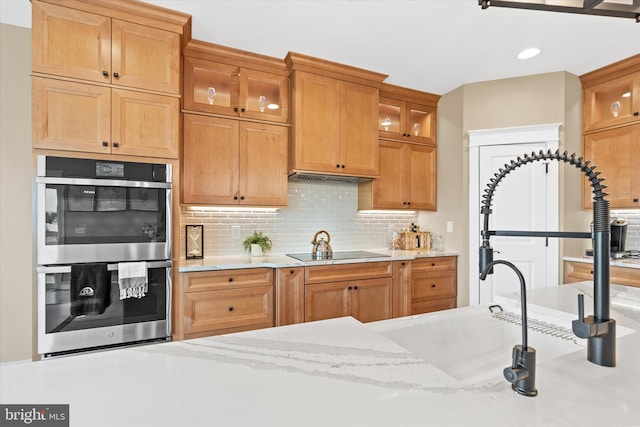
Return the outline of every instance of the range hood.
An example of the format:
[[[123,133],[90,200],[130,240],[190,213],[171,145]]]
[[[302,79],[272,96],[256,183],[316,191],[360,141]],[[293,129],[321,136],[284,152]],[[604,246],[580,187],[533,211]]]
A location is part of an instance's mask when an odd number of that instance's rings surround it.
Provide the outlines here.
[[[369,181],[373,178],[367,178],[352,176],[345,176],[333,175],[317,173],[311,173],[307,172],[301,173],[296,172],[289,176],[289,181],[298,182],[332,182],[355,183]]]

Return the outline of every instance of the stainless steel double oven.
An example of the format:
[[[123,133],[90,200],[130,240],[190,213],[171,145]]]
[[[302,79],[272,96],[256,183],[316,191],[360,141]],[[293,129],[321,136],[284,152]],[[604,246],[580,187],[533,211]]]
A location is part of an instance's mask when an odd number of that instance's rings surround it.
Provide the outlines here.
[[[37,288],[37,351],[43,358],[108,347],[157,340],[169,340],[171,335],[171,229],[172,165],[44,156],[38,156],[37,162],[35,222],[36,226]],[[77,311],[76,281],[80,280],[77,272],[94,266],[102,272],[102,306],[100,310]],[[117,276],[133,264],[144,279],[144,291],[131,298],[122,294],[122,280]],[[79,295],[85,295],[93,290],[87,286]]]

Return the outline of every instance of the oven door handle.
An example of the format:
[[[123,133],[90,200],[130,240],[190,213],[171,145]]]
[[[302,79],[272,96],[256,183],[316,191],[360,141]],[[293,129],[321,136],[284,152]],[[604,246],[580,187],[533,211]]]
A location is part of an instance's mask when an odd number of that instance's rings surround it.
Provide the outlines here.
[[[45,177],[36,177],[36,183],[47,184],[90,186],[106,186],[125,187],[169,189],[173,186],[171,182],[132,181],[122,180],[93,179],[77,178]]]
[[[71,265],[63,265],[59,266],[38,266],[35,271],[39,274],[67,273],[71,273]],[[151,261],[147,263],[147,269],[171,267],[172,263],[171,261]],[[118,271],[118,263],[110,263],[106,265],[108,271]]]

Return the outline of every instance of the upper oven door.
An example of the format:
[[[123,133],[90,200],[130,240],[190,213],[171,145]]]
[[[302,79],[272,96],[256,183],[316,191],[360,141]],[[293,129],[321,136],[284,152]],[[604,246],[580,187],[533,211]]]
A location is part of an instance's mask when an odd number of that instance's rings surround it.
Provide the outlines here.
[[[171,204],[172,196],[171,183],[159,182],[48,177],[38,177],[36,181],[37,189],[37,264],[44,265],[89,262],[103,262],[171,259]]]

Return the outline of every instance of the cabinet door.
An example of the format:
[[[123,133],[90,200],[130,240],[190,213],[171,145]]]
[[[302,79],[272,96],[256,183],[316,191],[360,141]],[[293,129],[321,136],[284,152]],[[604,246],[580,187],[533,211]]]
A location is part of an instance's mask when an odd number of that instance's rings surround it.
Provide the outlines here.
[[[276,326],[300,323],[304,322],[304,317],[305,313],[304,306],[305,299],[304,270],[303,266],[295,268],[285,268],[277,269],[276,278]]]
[[[120,85],[170,93],[179,93],[180,71],[180,34],[114,19],[112,23],[112,83]]]
[[[602,172],[601,176],[605,179],[602,183],[607,186],[605,192],[609,194],[607,198],[610,202],[610,208],[640,208],[640,172],[638,172],[637,160],[640,155],[640,124],[638,124],[584,135],[583,151],[585,159],[591,161],[592,165],[596,165],[596,170]],[[592,188],[589,182],[585,177],[583,192],[583,207],[587,209],[592,208]]]
[[[283,126],[244,122],[240,122],[240,131],[239,200],[240,204],[267,206],[286,206],[288,198],[287,189],[288,180],[287,169],[288,128]]]
[[[411,314],[411,261],[397,261],[393,263],[393,293],[392,297],[393,301],[393,305],[392,314],[394,318],[397,317],[407,316]]]
[[[172,158],[178,158],[179,138],[179,132],[180,102],[178,98],[153,94],[116,89],[112,89],[112,153],[140,156]]]
[[[353,282],[350,290],[351,304],[351,315],[362,322],[366,322],[390,319],[392,315],[392,278],[380,278],[378,279],[361,280]]]
[[[288,77],[284,75],[280,75],[245,69],[241,69],[240,74],[239,96],[240,114],[241,117],[284,123],[288,123]]]
[[[351,315],[349,282],[334,282],[332,283],[326,283],[311,285],[305,285],[305,321],[311,321],[342,317]]]
[[[378,133],[376,123],[378,116],[378,88],[345,82],[341,82],[342,90],[340,110],[340,149],[342,154],[340,164],[342,173],[363,177],[379,177],[378,164],[379,155],[378,146]]]
[[[379,145],[380,158],[379,167],[380,177],[373,180],[373,204],[372,208],[383,209],[400,209],[408,207],[408,191],[404,191],[409,182],[404,182],[407,175],[405,161],[405,143],[380,140]]]
[[[407,106],[407,129],[408,139],[410,142],[436,144],[436,108],[415,104],[408,103]]]
[[[184,109],[232,116],[239,114],[233,109],[239,106],[238,89],[239,68],[235,66],[184,56]]]
[[[32,4],[32,68],[34,72],[58,75],[91,81],[109,83],[111,79],[111,19],[107,17],[34,0]]]
[[[182,202],[189,204],[223,204],[233,205],[237,204],[239,153],[238,135],[239,131],[239,125],[237,120],[184,114],[184,137],[182,177]]]
[[[273,309],[273,285],[268,285],[235,289],[199,292],[184,293],[184,331],[185,335],[242,327],[257,325],[266,325],[273,326],[274,322]]]
[[[293,93],[294,105],[292,120],[294,124],[293,133],[294,143],[290,152],[291,163],[290,168],[302,171],[314,171],[335,173],[341,171],[341,159],[339,155],[340,145],[340,127],[339,123],[340,115],[340,89],[339,82],[333,79],[296,71],[293,79],[294,89]]]
[[[378,112],[378,129],[380,138],[402,140],[407,136],[405,119],[406,103],[397,99],[380,97]]]
[[[427,146],[408,144],[406,146],[407,153],[406,156],[406,170],[409,176],[407,177],[409,192],[409,208],[414,209],[433,210],[437,210],[437,155],[435,146]]]
[[[583,89],[583,131],[587,132],[636,121],[640,121],[640,72],[638,72]]]
[[[110,113],[111,103],[111,91],[108,87],[104,87],[44,78],[32,77],[32,132],[33,148],[68,150],[98,153],[109,153],[111,149],[110,145],[111,139]]]

